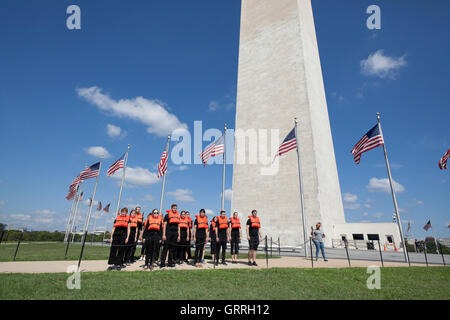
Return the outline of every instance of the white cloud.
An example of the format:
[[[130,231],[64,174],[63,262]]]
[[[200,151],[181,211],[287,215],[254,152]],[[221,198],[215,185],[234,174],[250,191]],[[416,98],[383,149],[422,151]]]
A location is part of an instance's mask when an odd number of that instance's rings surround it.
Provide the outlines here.
[[[231,201],[232,195],[232,189],[225,189],[225,201]],[[220,197],[222,197],[222,193],[220,193]]]
[[[219,110],[220,106],[218,102],[216,101],[210,101],[208,108],[208,111],[214,112]]]
[[[370,179],[369,184],[365,187],[371,192],[379,192],[390,193],[391,191],[389,181],[387,178],[382,179],[378,179],[374,177]],[[405,189],[400,183],[399,183],[394,180],[393,181],[394,190],[396,193],[400,193],[406,190]]]
[[[92,156],[99,158],[108,158],[111,156],[107,150],[103,147],[99,146],[93,146],[84,149],[86,153],[87,153]]]
[[[184,171],[188,169],[188,166],[184,165],[178,165],[180,166],[175,166],[174,168],[179,171]]]
[[[25,220],[30,220],[31,218],[31,216],[30,215],[20,214],[13,214],[9,215],[10,218],[22,221]]]
[[[55,215],[56,213],[55,211],[47,210],[49,209],[46,209],[42,210],[37,210],[33,212],[33,213],[41,215]]]
[[[377,219],[379,219],[385,214],[378,212],[374,214],[373,217]]]
[[[364,212],[363,215],[364,217],[368,217],[370,215],[366,212]]]
[[[144,196],[142,200],[145,201],[153,201],[155,200],[153,196],[149,194],[148,194]]]
[[[209,209],[205,209],[205,214],[208,215],[214,215],[214,214],[213,210]]]
[[[415,203],[418,205],[422,205],[425,203],[423,201],[419,200]]]
[[[353,210],[357,210],[361,208],[361,205],[358,203],[348,203],[344,202],[344,209]]]
[[[191,196],[193,193],[191,190],[187,189],[176,189],[176,190],[172,192],[168,192],[168,194],[172,196],[178,201],[190,202],[194,202],[196,200]]]
[[[107,132],[108,136],[115,138],[116,137],[122,136],[122,137],[126,136],[126,132],[124,131],[119,127],[111,124],[107,124]]]
[[[397,58],[384,55],[383,50],[380,49],[373,53],[368,56],[368,58],[360,61],[361,73],[364,75],[374,75],[383,78],[390,77],[388,78],[395,79],[395,72],[402,67],[407,66],[407,63],[404,56]]]
[[[153,184],[158,182],[159,180],[156,173],[150,172],[148,169],[137,166],[135,168],[127,166],[125,176],[125,182],[129,183],[136,186],[145,186]],[[124,169],[120,169],[111,177],[118,180],[122,180],[122,170]]]
[[[358,199],[357,195],[349,193],[344,193],[343,198],[344,201],[346,202],[355,203]]]
[[[100,88],[95,86],[88,88],[82,88],[76,89],[78,95],[96,106],[101,110],[108,112],[113,116],[121,118],[128,118],[142,123],[147,126],[147,132],[155,134],[160,136],[164,136],[176,129],[187,129],[187,124],[181,123],[175,115],[168,112],[163,103],[156,100],[149,100],[142,97],[138,97],[131,99],[122,99],[117,101],[102,93]]]

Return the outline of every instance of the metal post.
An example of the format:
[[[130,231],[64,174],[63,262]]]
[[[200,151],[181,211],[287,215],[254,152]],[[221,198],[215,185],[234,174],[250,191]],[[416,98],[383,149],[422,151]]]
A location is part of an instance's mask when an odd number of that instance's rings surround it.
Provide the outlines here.
[[[423,246],[425,258],[426,265],[428,268],[428,263],[426,249],[427,251],[426,244],[424,241],[424,246]]]
[[[67,221],[65,233],[64,240],[63,242],[66,242],[68,238],[70,223],[71,225],[71,221],[73,218],[74,208],[77,197],[79,190],[79,185],[77,185],[77,189],[75,197],[73,199],[72,204],[68,221]]]
[[[278,246],[279,256],[281,256],[281,248],[280,243],[280,239],[278,236]]]
[[[439,241],[437,242],[440,248],[440,252],[443,262],[444,266],[446,266],[445,260],[443,252],[442,247]]]
[[[265,237],[265,248],[266,262],[266,266],[268,269],[268,245],[267,234]]]
[[[3,237],[5,233],[5,231],[3,230],[0,237],[0,245],[2,243]]]
[[[14,261],[16,260],[16,256],[21,242],[23,235],[23,231],[22,231],[18,240],[17,246],[15,252],[13,260]]]
[[[314,265],[313,259],[312,246],[312,237],[310,237],[310,248],[311,262],[311,266],[313,269]],[[306,242],[305,245],[305,252],[307,248],[306,247]]]
[[[351,266],[348,250],[348,243],[346,239],[344,240],[345,244],[345,248],[347,257],[348,260],[349,266],[350,268]]]
[[[164,196],[165,183],[166,179],[166,174],[164,173],[163,177],[162,188],[160,201],[159,212],[162,213],[163,202]],[[168,135],[168,139],[166,147],[167,153],[167,162],[168,164],[169,150],[171,137],[172,136]]]
[[[272,251],[273,245],[272,236],[270,239],[270,255],[272,258]]]
[[[382,267],[384,267],[384,265],[382,253],[381,248],[380,241],[378,238],[378,243],[380,255],[381,263],[382,263]]]
[[[405,261],[409,263],[409,260],[404,239],[402,226],[395,193],[393,186],[392,177],[389,163],[387,153],[384,137],[382,130],[380,119],[380,113],[377,113],[377,117],[379,130],[383,140],[383,147],[386,165],[389,180],[394,207],[396,216],[396,220],[397,222],[400,235],[400,239],[403,244],[403,250]]]
[[[80,254],[78,265],[78,271],[80,270],[80,266],[83,254],[86,238],[87,234],[93,206],[95,199],[96,192],[98,185],[99,178],[103,159],[100,161],[99,168],[99,172],[96,178],[96,182],[93,193],[92,198],[92,199],[89,210],[85,225],[82,243],[82,248]]]
[[[224,124],[224,144],[223,163],[223,168],[222,187],[222,197],[221,210],[226,210],[224,209],[225,191],[225,180],[226,162],[226,138],[227,126],[228,125]]]
[[[298,166],[299,176],[299,186],[301,205],[301,210],[303,229],[303,233],[305,248],[304,253],[305,251],[305,257],[307,257],[307,243],[306,228],[306,224],[304,210],[304,199],[303,195],[302,174],[301,165],[300,148],[299,143],[298,126],[298,122],[297,118],[294,118],[295,126],[296,147],[297,147]]]

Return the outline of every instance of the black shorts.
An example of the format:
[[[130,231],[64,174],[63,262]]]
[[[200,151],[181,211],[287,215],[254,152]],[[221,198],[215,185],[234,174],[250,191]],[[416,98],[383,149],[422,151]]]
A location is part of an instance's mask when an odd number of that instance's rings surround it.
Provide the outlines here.
[[[257,237],[250,237],[249,244],[249,250],[257,250],[259,245],[259,236],[255,236]]]

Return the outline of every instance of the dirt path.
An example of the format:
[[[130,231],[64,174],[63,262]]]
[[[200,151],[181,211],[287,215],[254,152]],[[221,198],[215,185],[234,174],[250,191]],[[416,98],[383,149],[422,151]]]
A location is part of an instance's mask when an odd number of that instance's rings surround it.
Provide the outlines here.
[[[58,273],[67,272],[68,267],[78,264],[78,261],[22,261],[18,262],[0,262],[0,273]],[[304,258],[292,257],[283,257],[278,259],[269,259],[269,268],[311,268],[311,261]],[[93,272],[106,271],[108,266],[106,260],[89,260],[81,262],[81,272]],[[216,269],[234,269],[253,268],[261,269],[266,268],[266,259],[257,259],[258,267],[249,267],[246,260],[239,260],[238,264],[232,264],[228,262],[227,266],[222,265],[216,266]],[[347,260],[339,259],[329,259],[328,263],[322,260],[314,261],[314,268],[347,268],[348,264]],[[214,269],[213,265],[207,261],[207,263],[203,264],[203,268],[197,268],[191,265],[182,264],[172,268],[167,267],[162,269],[156,268],[153,271],[170,270],[185,270]],[[373,265],[381,266],[380,261],[351,260],[351,267],[367,267]],[[123,271],[135,271],[142,270],[143,261],[138,261],[131,266],[127,266]],[[384,266],[393,267],[404,267],[408,264],[396,262],[385,262]],[[417,266],[424,266],[420,264],[411,264]]]

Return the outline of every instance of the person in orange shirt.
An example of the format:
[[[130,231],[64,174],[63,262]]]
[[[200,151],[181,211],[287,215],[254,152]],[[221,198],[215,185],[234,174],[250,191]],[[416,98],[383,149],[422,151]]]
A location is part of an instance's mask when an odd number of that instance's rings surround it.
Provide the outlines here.
[[[189,243],[190,232],[189,231],[189,219],[188,219],[185,211],[181,211],[180,223],[178,225],[178,246],[177,250],[178,254],[177,259],[177,264],[181,264],[183,262],[188,262],[186,249],[188,247]]]
[[[246,230],[247,232],[247,238],[249,242],[248,261],[248,266],[257,266],[256,261],[255,262],[259,243],[262,239],[260,228],[261,227],[259,217],[257,217],[257,211],[252,209],[252,213],[247,222]]]
[[[216,265],[218,265],[219,258],[220,254],[220,251],[222,251],[222,255],[221,264],[226,265],[225,257],[226,257],[227,242],[230,241],[230,234],[229,221],[224,210],[222,210],[219,217],[217,217],[216,226],[216,235],[215,233],[217,244],[216,261]]]
[[[126,248],[125,259],[125,263],[128,265],[135,262],[134,259],[134,254],[136,249],[136,245],[138,234],[137,228],[138,226],[138,219],[135,210],[131,210],[129,218],[129,222],[127,232],[127,237],[125,242],[127,246]]]
[[[162,255],[161,259],[160,268],[165,267],[165,260],[168,252],[168,267],[175,267],[176,251],[177,246],[178,242],[178,225],[180,222],[180,215],[177,210],[177,205],[172,203],[171,210],[166,211],[167,213],[165,217],[163,223],[163,232],[162,239],[164,242],[164,246]]]
[[[127,208],[123,208],[120,210],[120,214],[117,215],[112,228],[110,241],[111,245],[110,253],[108,261],[109,266],[107,270],[121,270],[121,268],[125,267],[123,264],[124,260],[125,248],[125,241],[127,237],[127,233],[129,221],[128,210]]]
[[[200,215],[197,215],[194,223],[193,232],[193,240],[196,244],[196,248],[194,256],[194,265],[197,267],[202,267],[201,262],[203,258],[203,255],[205,244],[209,239],[208,223],[208,219],[203,208],[199,210]]]
[[[238,217],[238,213],[234,211],[232,219],[231,217],[230,219],[231,237],[230,244],[231,242],[231,251],[232,263],[235,264],[237,263],[237,259],[239,252],[239,244],[241,241],[241,235],[242,237],[240,220]]]
[[[161,240],[161,236],[160,231],[162,228],[162,219],[157,209],[153,209],[152,213],[144,223],[144,228],[146,229],[145,234],[146,242],[145,240],[146,250],[145,249],[146,254],[144,268],[144,269],[148,269],[153,270],[154,266],[154,262],[157,260],[159,244]]]
[[[210,222],[209,230],[210,240],[210,252],[212,259],[212,263],[215,264],[215,255],[217,250],[216,231],[216,225],[217,217],[215,216]]]

